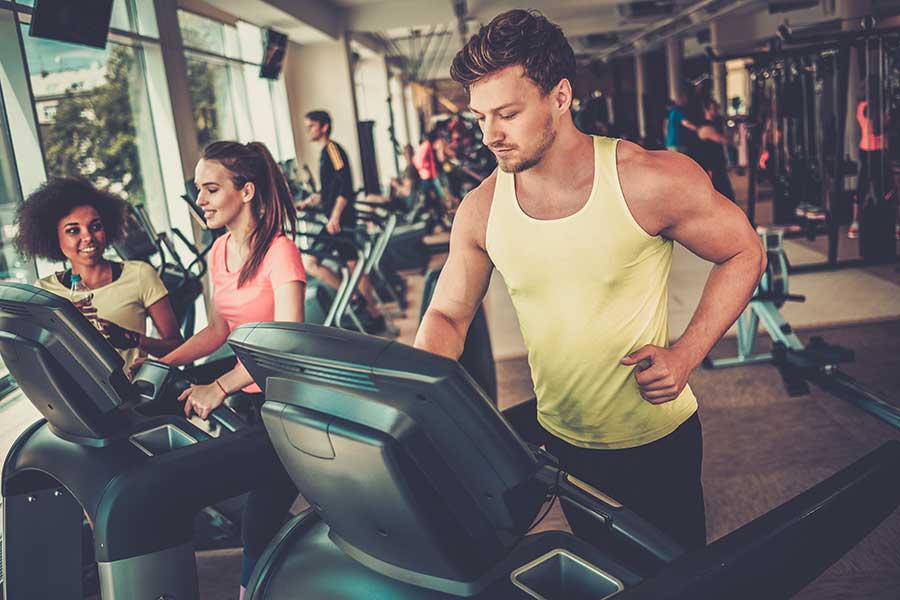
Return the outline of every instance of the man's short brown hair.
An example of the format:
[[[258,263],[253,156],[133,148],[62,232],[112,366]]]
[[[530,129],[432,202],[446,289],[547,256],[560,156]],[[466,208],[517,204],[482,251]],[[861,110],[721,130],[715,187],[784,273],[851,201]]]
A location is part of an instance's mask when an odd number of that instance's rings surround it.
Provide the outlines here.
[[[560,27],[552,23],[537,11],[516,9],[498,15],[488,25],[481,28],[454,57],[450,72],[452,79],[465,87],[467,91],[471,85],[486,76],[510,66],[521,65],[527,75],[546,96],[564,77],[574,86],[576,63],[573,51]]]

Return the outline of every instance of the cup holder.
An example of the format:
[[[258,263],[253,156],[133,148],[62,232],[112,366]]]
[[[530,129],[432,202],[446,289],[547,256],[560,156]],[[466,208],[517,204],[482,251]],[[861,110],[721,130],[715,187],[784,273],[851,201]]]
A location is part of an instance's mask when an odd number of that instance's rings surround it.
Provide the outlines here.
[[[615,595],[625,589],[621,581],[584,560],[562,549],[555,549],[512,572],[511,577],[512,583],[537,600],[602,600]]]
[[[178,428],[170,424],[166,424],[146,431],[134,434],[129,437],[129,441],[149,456],[154,456],[197,443],[197,440]]]

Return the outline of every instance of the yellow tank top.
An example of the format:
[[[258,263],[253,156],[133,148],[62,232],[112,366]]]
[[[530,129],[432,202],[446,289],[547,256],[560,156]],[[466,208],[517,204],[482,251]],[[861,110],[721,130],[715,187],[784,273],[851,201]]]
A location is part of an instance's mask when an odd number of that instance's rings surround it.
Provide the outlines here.
[[[594,137],[594,183],[587,202],[578,212],[560,219],[538,221],[521,210],[515,192],[514,175],[499,170],[486,232],[486,252],[504,279],[515,308],[525,342],[538,403],[538,420],[547,431],[574,445],[589,448],[612,449],[633,447],[653,442],[671,433],[697,410],[696,398],[688,385],[676,400],[656,406],[641,398],[631,367],[620,365],[621,358],[647,344],[668,346],[667,282],[671,265],[673,242],[647,234],[632,217],[619,185],[616,161],[616,139]]]

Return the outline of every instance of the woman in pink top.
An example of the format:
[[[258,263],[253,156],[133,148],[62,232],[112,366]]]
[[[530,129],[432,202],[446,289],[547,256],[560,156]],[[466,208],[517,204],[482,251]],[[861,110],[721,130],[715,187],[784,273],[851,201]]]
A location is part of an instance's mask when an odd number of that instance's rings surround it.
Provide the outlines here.
[[[210,274],[213,286],[213,300],[208,325],[178,348],[161,359],[173,365],[186,365],[219,349],[235,327],[248,322],[283,321],[303,322],[306,277],[298,247],[284,234],[288,228],[295,234],[296,213],[286,180],[263,143],[214,142],[205,148],[195,170],[195,183],[198,189],[198,205],[203,209],[206,222],[211,229],[226,227],[227,233],[215,241],[210,253]],[[242,532],[244,548],[241,597],[257,559],[280,526],[298,492],[285,472],[277,481],[250,493],[244,509]],[[194,413],[204,419],[232,393],[243,391],[249,393],[254,401],[262,402],[260,390],[242,363],[238,362],[233,369],[206,385],[193,385],[180,396],[186,416]]]
[[[446,210],[452,210],[458,203],[455,198],[451,198],[442,186],[438,165],[438,155],[443,153],[444,141],[439,131],[434,129],[427,134],[413,157],[413,164],[418,171],[421,188],[427,199],[438,202],[443,205]]]

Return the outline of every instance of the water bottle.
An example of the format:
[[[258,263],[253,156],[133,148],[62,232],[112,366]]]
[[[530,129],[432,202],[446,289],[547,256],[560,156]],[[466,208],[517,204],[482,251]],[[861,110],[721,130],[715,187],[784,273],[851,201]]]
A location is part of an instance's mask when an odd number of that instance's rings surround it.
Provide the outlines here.
[[[70,302],[74,304],[83,301],[82,308],[92,307],[92,303],[93,293],[89,287],[83,282],[80,275],[73,273],[71,277],[71,283],[69,295]],[[99,327],[96,318],[94,315],[87,317],[94,327]]]
[[[90,305],[93,294],[89,287],[84,283],[79,274],[73,274],[71,276],[71,283],[69,297],[70,301],[74,304],[83,300],[87,300],[86,305]]]

